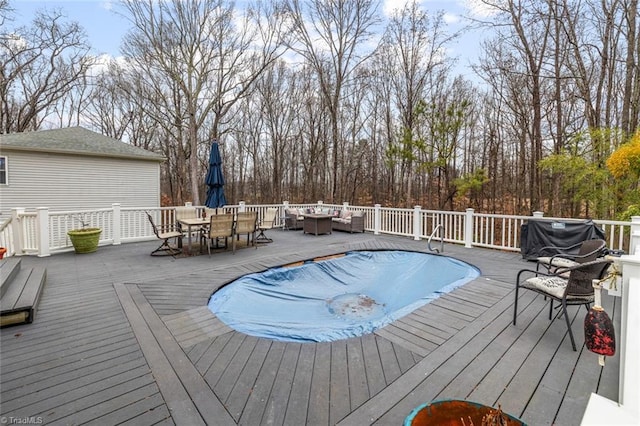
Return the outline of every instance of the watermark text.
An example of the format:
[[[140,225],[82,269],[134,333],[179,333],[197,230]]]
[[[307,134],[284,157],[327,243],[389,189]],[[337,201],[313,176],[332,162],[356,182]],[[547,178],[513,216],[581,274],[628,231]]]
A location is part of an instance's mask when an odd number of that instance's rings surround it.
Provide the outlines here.
[[[27,425],[38,425],[44,423],[43,417],[39,416],[22,417],[4,416],[0,416],[0,424],[5,425],[20,425],[18,424]]]

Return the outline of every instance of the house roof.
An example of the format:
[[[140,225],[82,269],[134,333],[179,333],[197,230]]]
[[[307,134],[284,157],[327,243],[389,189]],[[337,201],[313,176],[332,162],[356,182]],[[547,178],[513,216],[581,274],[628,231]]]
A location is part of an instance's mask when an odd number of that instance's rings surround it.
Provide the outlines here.
[[[70,154],[75,155],[83,155],[105,157],[112,157],[156,161],[160,162],[166,160],[163,156],[103,135],[81,127],[66,128],[19,133],[0,135],[0,150],[12,150]]]

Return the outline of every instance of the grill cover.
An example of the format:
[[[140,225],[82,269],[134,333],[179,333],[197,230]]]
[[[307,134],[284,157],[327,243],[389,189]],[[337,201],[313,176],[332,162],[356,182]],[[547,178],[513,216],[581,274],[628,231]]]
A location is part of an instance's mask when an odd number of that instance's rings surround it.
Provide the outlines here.
[[[541,254],[540,249],[546,246],[566,247],[574,245],[590,239],[604,239],[604,231],[594,224],[592,220],[576,221],[565,221],[536,219],[530,220],[521,226],[521,242],[520,246],[522,255],[524,259],[531,260],[544,255],[549,255],[555,253],[549,253]]]

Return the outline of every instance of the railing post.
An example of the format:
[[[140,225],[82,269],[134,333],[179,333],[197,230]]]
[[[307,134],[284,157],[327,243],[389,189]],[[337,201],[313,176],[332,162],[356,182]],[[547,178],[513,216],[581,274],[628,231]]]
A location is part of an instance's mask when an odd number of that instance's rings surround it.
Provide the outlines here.
[[[122,233],[121,226],[121,203],[113,203],[112,206],[113,212],[112,225],[113,241],[113,245],[121,245],[121,237]]]
[[[375,204],[374,207],[374,235],[380,235],[381,221],[381,205],[379,204]]]
[[[318,200],[317,203],[317,208],[320,209],[321,209],[323,205],[323,201],[322,200]]]
[[[640,216],[632,216],[631,218],[630,241],[629,250],[629,254],[640,254]]]
[[[346,211],[347,210],[348,210],[349,203],[347,202],[343,202],[343,206],[342,210]]]
[[[38,257],[45,257],[50,256],[49,237],[49,212],[47,207],[37,207],[37,231]]]
[[[21,215],[24,214],[25,210],[24,208],[12,208],[12,220],[11,224],[13,237],[14,253],[16,255],[23,255],[23,240],[22,242],[23,234],[23,230],[22,226]]]
[[[414,236],[414,240],[418,241],[421,239],[422,231],[422,225],[421,227],[422,221],[421,206],[417,205],[415,207],[414,205],[413,224]]]
[[[623,256],[613,258],[616,269],[622,273],[620,313],[620,331],[616,330],[616,334],[621,339],[616,345],[617,351],[616,355],[619,359],[619,385],[617,401],[612,401],[594,393],[591,394],[583,417],[582,424],[637,424],[637,420],[640,413],[638,402],[640,395],[638,384],[640,380],[640,368],[637,361],[640,354],[640,341],[638,337],[637,326],[640,321],[640,313],[637,308],[640,302],[640,256]]]
[[[539,211],[535,211],[532,216],[535,218],[540,218],[544,217],[544,212]]]
[[[472,248],[473,239],[474,231],[474,208],[467,208],[465,213],[464,230],[464,238],[465,248]]]
[[[289,201],[284,201],[283,204],[283,209],[285,209],[285,210],[289,208]]]
[[[245,212],[246,210],[246,203],[244,201],[240,201],[238,211],[241,212]]]

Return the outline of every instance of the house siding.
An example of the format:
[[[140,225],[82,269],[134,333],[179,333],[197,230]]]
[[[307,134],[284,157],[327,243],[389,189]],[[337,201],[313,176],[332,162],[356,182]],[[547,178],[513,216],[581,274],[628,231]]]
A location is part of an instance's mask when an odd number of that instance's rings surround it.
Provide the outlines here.
[[[54,153],[14,151],[3,149],[0,155],[7,156],[8,185],[0,185],[0,214],[4,217],[10,215],[11,208],[20,207],[30,209],[41,207],[48,207],[52,210],[79,210],[111,207],[112,203],[119,203],[124,207],[160,207],[160,163],[155,161],[140,160],[121,158],[58,154]]]

